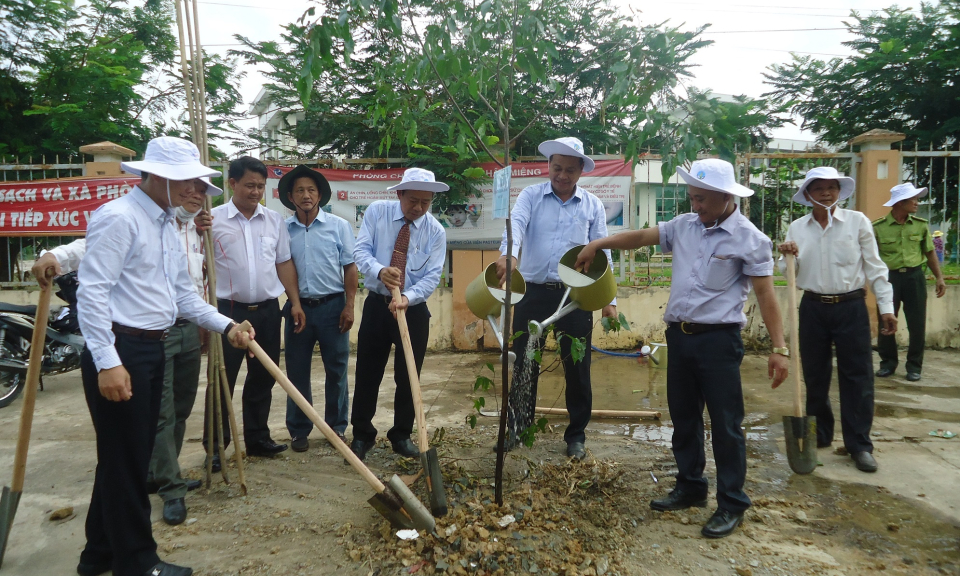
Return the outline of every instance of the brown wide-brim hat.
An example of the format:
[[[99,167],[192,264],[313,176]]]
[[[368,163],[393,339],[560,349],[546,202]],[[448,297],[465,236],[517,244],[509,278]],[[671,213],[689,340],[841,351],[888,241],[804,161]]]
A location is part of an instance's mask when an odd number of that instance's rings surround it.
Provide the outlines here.
[[[279,198],[282,204],[289,209],[295,212],[297,208],[290,199],[289,195],[292,190],[293,184],[298,178],[307,177],[313,179],[320,193],[319,206],[321,208],[329,202],[332,194],[331,188],[325,177],[319,172],[305,165],[298,165],[281,178],[278,185]]]

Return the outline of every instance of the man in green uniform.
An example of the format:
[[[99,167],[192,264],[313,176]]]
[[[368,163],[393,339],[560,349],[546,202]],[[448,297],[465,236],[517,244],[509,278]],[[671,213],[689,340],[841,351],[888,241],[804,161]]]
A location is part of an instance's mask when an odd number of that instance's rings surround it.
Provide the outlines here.
[[[907,381],[919,381],[921,376],[925,337],[926,300],[926,278],[921,266],[925,259],[936,280],[936,294],[938,298],[945,294],[945,285],[926,220],[915,215],[918,209],[919,199],[927,194],[927,188],[916,189],[910,182],[892,187],[891,198],[884,206],[892,207],[888,215],[873,222],[874,231],[878,243],[880,256],[889,269],[889,279],[894,291],[894,314],[898,314],[902,302],[909,335],[909,344],[906,363]],[[895,334],[886,335],[880,334],[878,338],[878,350],[881,361],[876,376],[885,377],[892,375],[898,364],[898,354]]]

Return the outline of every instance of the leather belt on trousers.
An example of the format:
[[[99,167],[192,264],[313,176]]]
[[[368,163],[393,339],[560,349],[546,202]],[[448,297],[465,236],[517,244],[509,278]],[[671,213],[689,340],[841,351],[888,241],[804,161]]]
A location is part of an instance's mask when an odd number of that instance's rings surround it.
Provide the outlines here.
[[[865,298],[867,292],[863,289],[859,289],[847,293],[830,295],[822,294],[809,291],[804,291],[804,296],[826,304],[834,304],[850,300]]]
[[[556,282],[536,283],[528,282],[526,286],[541,287],[548,290],[566,290],[566,285],[561,282]]]
[[[157,340],[162,341],[166,339],[168,335],[168,329],[156,330],[149,330],[129,327],[115,322],[112,325],[113,332],[149,340]]]
[[[185,318],[177,318],[174,324],[174,326],[179,327],[184,327],[192,323],[191,322],[191,321]]]
[[[344,295],[343,291],[316,298],[307,298],[301,297],[300,299],[301,305],[311,307],[315,307]]]
[[[685,322],[670,322],[670,327],[678,328],[685,334],[692,335],[717,330],[735,328],[739,329],[741,325],[732,323],[709,324],[705,324]]]
[[[916,266],[912,267],[904,267],[896,269],[890,269],[890,272],[895,273],[908,273],[913,272],[919,270],[922,266]]]
[[[246,303],[238,302],[227,299],[218,299],[218,304],[222,306],[229,306],[235,309],[244,309],[248,311],[256,311],[260,308],[268,305],[276,301],[278,299],[274,298],[255,303]]]

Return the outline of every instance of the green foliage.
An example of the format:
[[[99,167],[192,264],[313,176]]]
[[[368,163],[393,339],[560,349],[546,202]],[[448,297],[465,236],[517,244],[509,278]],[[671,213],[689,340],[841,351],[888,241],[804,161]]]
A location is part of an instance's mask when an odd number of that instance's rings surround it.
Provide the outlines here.
[[[473,402],[475,412],[467,418],[471,428],[475,428],[477,420],[477,415],[485,405],[485,396],[477,396]],[[474,386],[474,392],[481,391],[487,392],[493,385],[493,379],[482,374],[477,376]],[[492,363],[486,363],[485,368],[489,370],[494,377],[495,375],[495,370]]]
[[[0,114],[5,129],[0,141],[1,154],[33,155],[74,154],[80,146],[106,139],[141,152],[150,138],[163,134],[182,134],[185,119],[169,120],[170,113],[185,110],[177,46],[171,27],[172,5],[166,0],[145,0],[132,6],[125,0],[93,0],[79,4],[49,0],[5,0],[0,8],[0,94],[5,105]],[[241,100],[236,88],[238,77],[233,60],[207,56],[208,119],[214,139],[234,119],[240,118],[237,109]]]
[[[809,56],[793,55],[789,63],[771,66],[766,77],[773,89],[769,95],[790,106],[790,110],[803,118],[803,127],[814,131],[826,142],[839,145],[868,130],[878,128],[901,132],[907,135],[907,145],[937,143],[960,137],[960,6],[955,2],[923,3],[916,9],[893,7],[866,15],[853,11],[846,26],[853,39],[843,43],[854,52],[850,57],[824,60]]]
[[[518,438],[525,446],[530,447],[535,443],[536,434],[546,432],[548,421],[545,417],[541,417],[528,427],[518,434]]]
[[[623,313],[619,313],[617,318],[601,317],[601,325],[605,333],[610,331],[619,332],[621,329],[626,330],[630,330],[630,325]]]

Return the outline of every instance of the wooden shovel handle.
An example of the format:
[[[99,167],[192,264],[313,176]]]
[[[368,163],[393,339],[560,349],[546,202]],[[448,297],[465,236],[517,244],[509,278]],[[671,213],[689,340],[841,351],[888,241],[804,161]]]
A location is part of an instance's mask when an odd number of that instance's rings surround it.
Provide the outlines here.
[[[347,461],[367,482],[377,493],[382,493],[385,489],[383,484],[363,463],[335,433],[298,390],[255,340],[249,340],[248,347],[255,356],[277,381],[288,395],[316,426],[330,443],[342,454]],[[246,321],[240,325],[240,330],[247,330],[250,325]]]
[[[429,449],[428,438],[425,421],[419,378],[405,315],[405,310],[398,310],[397,318],[410,386],[411,394],[415,410],[418,430],[418,447],[421,453],[425,453]],[[400,302],[402,297],[399,288],[392,288],[393,301]]]
[[[14,492],[21,492],[24,483],[27,455],[31,432],[37,391],[41,373],[43,354],[50,307],[51,287],[48,279],[47,285],[41,288],[35,319],[35,325],[31,341],[25,387],[23,398],[11,489]]]
[[[795,256],[787,253],[785,257],[788,288],[788,318],[790,333],[790,339],[789,343],[791,364],[790,374],[794,384],[794,416],[799,417],[803,416],[801,392],[801,374],[799,340],[799,332],[797,314],[797,297]]]

